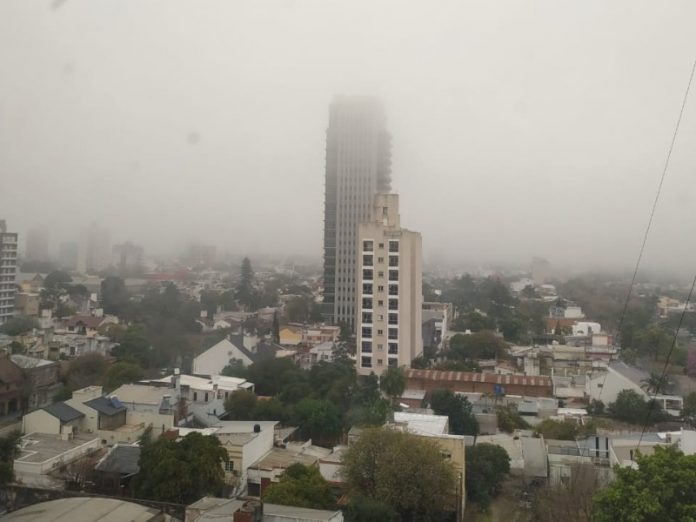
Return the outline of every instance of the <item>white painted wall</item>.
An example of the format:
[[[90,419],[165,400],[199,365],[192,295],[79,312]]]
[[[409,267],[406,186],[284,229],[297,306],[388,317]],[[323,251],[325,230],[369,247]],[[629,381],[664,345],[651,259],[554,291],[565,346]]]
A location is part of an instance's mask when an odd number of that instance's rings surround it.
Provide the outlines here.
[[[241,360],[244,366],[249,366],[253,362],[226,338],[221,341],[193,359],[193,373],[199,375],[219,375],[224,367],[228,365],[231,359],[236,359]]]

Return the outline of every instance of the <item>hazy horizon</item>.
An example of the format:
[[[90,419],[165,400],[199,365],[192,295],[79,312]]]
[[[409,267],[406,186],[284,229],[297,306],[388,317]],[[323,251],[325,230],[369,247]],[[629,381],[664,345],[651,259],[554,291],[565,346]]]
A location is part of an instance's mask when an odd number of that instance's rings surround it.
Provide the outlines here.
[[[402,225],[423,233],[424,261],[525,264],[534,256],[547,257],[556,267],[624,269],[634,265],[694,59],[696,38],[690,25],[696,14],[696,4],[635,1],[565,3],[553,2],[412,2],[256,1],[188,3],[179,0],[139,2],[5,0],[0,7],[0,218],[23,239],[30,228],[47,227],[55,251],[60,240],[72,240],[94,220],[111,229],[111,244],[129,240],[143,245],[149,254],[177,252],[191,242],[216,244],[220,252],[321,257],[325,134],[330,100],[337,94],[376,95],[384,101],[392,144],[392,186],[400,195]],[[644,267],[689,272],[696,247],[689,233],[695,215],[690,204],[696,191],[691,170],[696,163],[696,103],[691,92],[644,258]]]

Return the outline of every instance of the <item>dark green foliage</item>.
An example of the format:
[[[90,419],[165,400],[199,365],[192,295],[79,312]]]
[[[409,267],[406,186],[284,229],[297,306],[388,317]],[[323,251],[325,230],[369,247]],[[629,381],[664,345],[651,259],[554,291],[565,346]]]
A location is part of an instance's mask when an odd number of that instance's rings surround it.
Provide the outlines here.
[[[487,508],[493,498],[499,493],[503,481],[510,470],[510,458],[503,447],[492,444],[482,443],[466,449],[466,484],[467,498],[482,508]]]
[[[133,362],[143,367],[150,367],[154,364],[151,348],[143,327],[139,325],[128,326],[126,331],[117,335],[115,338],[119,345],[112,349],[111,354],[120,360]]]
[[[140,471],[135,480],[136,495],[140,498],[183,504],[189,504],[207,495],[220,496],[224,485],[224,471],[222,465],[228,459],[226,450],[221,446],[218,438],[213,436],[203,436],[198,433],[191,433],[178,442],[163,437],[143,446],[139,461]]]
[[[593,520],[597,522],[635,522],[640,521],[651,522],[696,520],[696,456],[686,456],[674,447],[662,447],[656,446],[654,455],[645,456],[637,455],[638,469],[623,467],[615,469],[616,479],[608,486],[596,495]]]
[[[344,513],[346,522],[399,522],[400,518],[394,509],[388,504],[377,499],[357,495],[352,497]]]
[[[255,420],[255,410],[257,402],[257,397],[253,392],[245,390],[237,390],[229,395],[224,404],[225,410],[227,414],[226,417],[229,420]]]
[[[366,428],[359,439],[349,447],[344,457],[344,478],[351,498],[366,498],[389,506],[398,513],[401,520],[416,520],[426,522],[442,519],[443,512],[455,511],[456,483],[455,471],[451,463],[443,459],[439,447],[429,439],[394,430],[379,428]]]
[[[479,430],[478,422],[472,411],[472,407],[467,398],[460,395],[455,395],[452,391],[444,389],[438,389],[431,392],[430,403],[431,407],[437,415],[447,415],[449,419],[449,425],[450,433],[460,435],[477,435]]]
[[[237,286],[235,296],[237,301],[249,311],[253,311],[257,309],[258,305],[258,297],[256,289],[254,285],[254,273],[249,258],[245,257],[242,261],[240,279]]]
[[[223,368],[220,375],[241,378],[248,379],[248,369],[244,365],[241,360],[235,360]]]
[[[108,314],[121,315],[129,303],[129,297],[123,278],[112,276],[108,276],[101,281],[101,290],[100,294],[104,312]]]
[[[57,270],[48,274],[44,280],[43,284],[45,288],[49,289],[53,289],[63,287],[68,283],[72,282],[72,277],[66,272],[61,270]]]
[[[333,442],[341,434],[342,426],[340,412],[336,405],[328,400],[316,399],[303,399],[295,406],[293,414],[293,422],[300,426],[300,435],[304,438],[310,438],[320,444]]]
[[[0,326],[0,332],[11,336],[15,336],[30,332],[33,328],[38,328],[38,323],[35,318],[18,316],[20,317],[14,317]]]
[[[74,359],[70,362],[66,377],[68,386],[72,390],[74,390],[93,385],[100,385],[108,367],[108,363],[105,357],[98,353],[92,352],[81,356]]]
[[[502,431],[509,433],[511,433],[516,429],[530,429],[531,426],[522,417],[514,406],[500,406],[496,408],[498,428]]]
[[[588,405],[587,412],[591,415],[603,415],[605,412],[605,405],[602,400],[592,399]]]
[[[402,369],[397,367],[389,367],[382,375],[380,379],[380,388],[394,403],[403,394],[406,384],[406,378]]]
[[[611,417],[624,422],[637,425],[646,424],[650,425],[667,419],[668,416],[654,400],[647,401],[639,394],[633,390],[628,389],[620,391],[615,402],[609,404],[608,408],[608,413]]]
[[[20,452],[19,447],[19,441],[21,437],[21,431],[15,431],[3,437],[0,437],[0,487],[4,486],[14,481],[14,472],[13,467],[14,459],[18,457]]]
[[[508,345],[504,340],[496,336],[490,331],[482,331],[469,335],[457,334],[450,339],[447,357],[460,360],[471,359],[494,359],[503,357],[507,354]]]
[[[110,392],[118,388],[123,384],[132,383],[141,380],[144,376],[142,368],[136,364],[125,362],[116,362],[109,367],[103,379],[103,385],[106,392]]]
[[[248,379],[255,384],[255,388],[258,395],[269,396],[275,396],[279,394],[285,386],[291,383],[306,381],[306,374],[293,361],[288,358],[275,358],[263,360],[248,367]]]
[[[318,509],[335,509],[336,501],[327,482],[316,467],[306,466],[298,463],[289,466],[281,476],[279,482],[271,485],[264,491],[262,498],[264,502],[284,505]]]
[[[274,311],[272,328],[273,342],[277,344],[280,344],[280,328],[279,324],[278,315],[276,311],[275,313]]]
[[[589,422],[582,426],[576,422],[570,421],[559,421],[547,419],[536,426],[536,433],[543,436],[545,439],[566,440],[574,440],[592,435],[597,431],[593,423]]]
[[[685,423],[692,427],[696,426],[696,392],[692,392],[684,398],[683,404],[683,408],[681,413]]]

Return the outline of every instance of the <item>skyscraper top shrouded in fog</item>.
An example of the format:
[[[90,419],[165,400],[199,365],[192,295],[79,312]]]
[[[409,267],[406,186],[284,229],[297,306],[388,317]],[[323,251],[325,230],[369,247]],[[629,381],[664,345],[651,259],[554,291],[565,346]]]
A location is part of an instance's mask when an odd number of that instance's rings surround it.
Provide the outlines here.
[[[353,325],[356,306],[356,270],[357,232],[359,223],[369,220],[374,196],[377,192],[389,192],[391,179],[391,139],[386,129],[386,118],[382,103],[378,98],[355,96],[339,96],[331,103],[326,149],[324,228],[324,280],[323,313],[327,322]]]

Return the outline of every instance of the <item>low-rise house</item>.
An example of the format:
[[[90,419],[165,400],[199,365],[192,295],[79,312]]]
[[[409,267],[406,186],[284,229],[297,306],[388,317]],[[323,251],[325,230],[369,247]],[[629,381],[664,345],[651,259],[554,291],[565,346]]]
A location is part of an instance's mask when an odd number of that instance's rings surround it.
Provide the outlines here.
[[[43,359],[39,359],[18,354],[9,356],[12,362],[22,369],[25,381],[24,385],[23,408],[26,411],[30,411],[52,403],[53,397],[63,386],[59,383],[59,364],[53,361]]]
[[[133,478],[139,471],[140,446],[131,444],[116,444],[98,463],[95,468],[96,483],[102,493],[121,496],[131,493],[130,488],[130,483]]]
[[[631,389],[647,400],[653,398],[652,394],[648,394],[643,387],[645,381],[649,378],[649,374],[622,361],[613,361],[605,368],[599,369],[587,377],[585,392],[587,400],[594,399],[601,400],[606,404],[614,402],[621,391]],[[675,416],[680,416],[683,408],[683,398],[677,395],[657,394],[654,398],[661,407],[669,414]]]
[[[118,322],[113,318],[101,316],[83,315],[75,315],[68,318],[63,321],[64,326],[68,332],[83,335],[97,335],[100,327],[106,324],[113,324]]]
[[[231,335],[227,338],[222,340],[193,359],[192,370],[193,375],[219,375],[226,366],[235,362],[241,362],[245,367],[259,361],[276,357],[280,347],[274,344],[259,340],[255,337],[236,335]]]
[[[307,349],[309,350],[297,352],[296,358],[297,357],[300,367],[304,369],[309,369],[313,366],[321,362],[329,363],[334,361],[335,344],[331,342],[326,342]]]
[[[57,471],[78,460],[99,450],[102,445],[99,437],[92,435],[79,433],[66,437],[59,435],[36,433],[30,433],[20,439],[20,454],[13,462],[16,481],[20,483],[35,487],[56,488],[64,488],[64,480],[53,476]]]
[[[141,423],[145,426],[151,426],[153,435],[159,435],[192,418],[188,413],[185,401],[180,400],[180,390],[173,386],[157,386],[146,384],[125,384],[112,392],[111,396],[115,397],[128,411],[128,418],[130,423]]]
[[[14,363],[6,352],[0,352],[0,417],[15,414],[20,411],[25,381],[24,375],[21,368]]]
[[[256,500],[245,500],[209,497],[205,497],[186,507],[186,522],[213,522],[223,520],[233,522],[343,522],[343,515],[341,510],[320,510],[308,508],[262,503]]]
[[[294,325],[286,325],[279,328],[279,337],[281,346],[297,346],[303,343],[303,327]]]
[[[257,497],[261,497],[266,488],[274,482],[278,482],[283,472],[290,466],[297,463],[313,467],[318,467],[318,462],[331,454],[331,450],[313,445],[309,441],[305,443],[289,443],[282,447],[274,447],[265,455],[248,467],[247,476],[248,495]]]
[[[35,433],[59,435],[68,438],[78,432],[85,414],[81,411],[74,408],[64,402],[57,402],[34,411],[24,416],[22,420],[22,432],[26,434]]]

